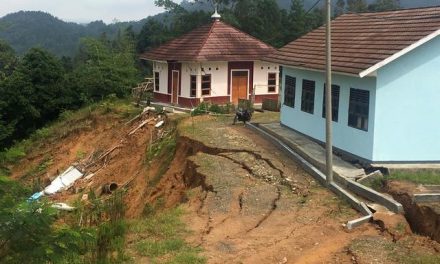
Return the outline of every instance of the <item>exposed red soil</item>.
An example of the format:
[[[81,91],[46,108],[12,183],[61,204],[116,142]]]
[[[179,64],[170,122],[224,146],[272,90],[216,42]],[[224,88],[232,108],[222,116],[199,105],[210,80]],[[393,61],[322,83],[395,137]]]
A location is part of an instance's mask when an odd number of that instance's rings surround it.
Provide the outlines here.
[[[48,185],[56,176],[73,164],[77,164],[86,159],[93,153],[100,154],[121,144],[121,147],[116,149],[101,162],[87,170],[87,175],[94,172],[94,176],[90,180],[81,179],[68,190],[54,195],[49,198],[54,201],[70,203],[92,190],[99,194],[103,185],[112,182],[128,188],[125,196],[126,206],[126,216],[130,218],[139,216],[142,212],[147,193],[149,178],[157,172],[158,166],[154,164],[147,166],[146,159],[146,151],[151,139],[156,137],[156,131],[153,127],[155,122],[145,126],[131,136],[126,135],[142,122],[149,117],[145,116],[140,120],[128,125],[119,115],[111,114],[95,115],[91,117],[90,127],[71,134],[55,142],[47,143],[32,153],[18,165],[12,168],[12,178],[20,179],[44,160],[50,154],[51,161],[44,174],[37,175],[42,181],[43,187]],[[35,179],[35,175],[29,175],[24,181],[29,183]],[[79,158],[79,153],[83,153],[83,157]]]
[[[79,161],[78,152],[84,152],[86,158],[95,151],[105,151],[123,142],[123,147],[117,149],[105,160],[104,165],[90,180],[81,180],[70,190],[56,195],[50,199],[62,202],[72,202],[89,189],[99,191],[104,183],[114,182],[127,188],[125,200],[127,206],[126,217],[135,218],[142,214],[146,204],[154,204],[161,198],[166,209],[180,204],[186,211],[184,219],[191,232],[187,240],[194,246],[200,246],[209,263],[356,263],[357,259],[348,250],[353,241],[361,237],[369,237],[393,242],[393,237],[374,224],[366,224],[351,231],[346,230],[342,223],[361,216],[326,189],[318,185],[303,169],[270,143],[242,126],[232,126],[226,122],[217,122],[214,118],[205,116],[182,121],[182,126],[195,122],[191,133],[180,133],[174,158],[156,185],[150,182],[156,176],[163,162],[160,158],[151,164],[146,163],[147,148],[157,132],[152,125],[145,126],[132,136],[126,137],[127,133],[139,125],[140,120],[128,126],[118,115],[108,114],[93,117],[89,128],[71,134],[55,142],[48,143],[29,155],[27,160],[12,168],[13,178],[19,179],[50,155],[53,162],[47,166],[47,174],[38,176],[49,180],[72,164]],[[416,246],[431,249],[436,246],[424,243]],[[29,182],[33,180],[31,176],[23,180]]]
[[[403,205],[405,212],[405,216],[414,231],[419,234],[428,236],[437,241],[440,242],[440,205],[437,203],[417,203],[413,202],[413,195],[418,192],[418,186],[412,183],[401,181],[388,181],[386,185],[386,191],[392,195],[395,199]]]

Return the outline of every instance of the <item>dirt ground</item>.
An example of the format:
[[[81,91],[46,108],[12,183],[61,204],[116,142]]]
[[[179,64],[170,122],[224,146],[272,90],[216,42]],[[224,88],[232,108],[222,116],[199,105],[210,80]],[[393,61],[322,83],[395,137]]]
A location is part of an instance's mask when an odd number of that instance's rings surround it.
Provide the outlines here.
[[[152,125],[146,126],[133,136],[127,137],[127,133],[137,126],[139,122],[126,125],[127,119],[117,114],[94,114],[86,120],[82,129],[51,142],[32,152],[25,161],[11,169],[13,178],[29,182],[37,177],[46,183],[69,166],[113,147],[122,142],[124,146],[113,152],[91,179],[79,181],[71,190],[52,197],[56,201],[68,202],[79,198],[86,189],[98,190],[105,183],[114,182],[127,188],[126,202],[128,218],[140,217],[146,205],[155,204],[161,199],[164,208],[181,206],[185,212],[183,220],[191,231],[186,238],[193,247],[199,247],[209,263],[436,263],[440,246],[428,238],[415,235],[409,235],[396,240],[377,225],[370,223],[348,232],[343,224],[361,216],[346,203],[321,186],[297,164],[264,139],[242,125],[231,126],[232,119],[228,117],[201,116],[192,118],[188,117],[179,123],[175,157],[158,182],[153,185],[152,178],[158,173],[164,161],[160,159],[151,164],[146,163],[146,152],[153,136],[156,132]],[[256,120],[267,121],[276,118],[276,113],[256,114]],[[141,263],[149,263],[143,257]]]
[[[385,188],[387,192],[391,194],[394,198],[402,204],[404,208],[406,218],[415,232],[429,236],[433,239],[440,242],[440,203],[436,202],[413,202],[413,195],[419,193],[432,193],[432,191],[423,186],[404,181],[387,181]],[[434,192],[437,192],[438,186]]]
[[[188,191],[188,201],[184,206],[187,212],[186,221],[193,233],[189,239],[194,244],[202,247],[209,263],[402,263],[401,258],[388,257],[394,254],[387,243],[396,244],[393,238],[376,225],[368,224],[348,232],[343,223],[361,216],[333,194],[316,183],[312,177],[267,141],[241,125],[231,126],[229,118],[214,118],[205,116],[187,120],[180,125],[179,130],[186,143],[194,146],[197,151],[188,160],[187,171],[183,174],[187,182],[197,182],[200,187]],[[439,246],[427,238],[411,236],[408,240],[422,245],[420,251],[422,255],[437,255]],[[376,247],[386,257],[377,258],[377,253],[368,249],[379,243],[376,241],[385,241],[383,247]],[[196,179],[204,179],[201,184]],[[351,249],[354,243],[355,249]]]

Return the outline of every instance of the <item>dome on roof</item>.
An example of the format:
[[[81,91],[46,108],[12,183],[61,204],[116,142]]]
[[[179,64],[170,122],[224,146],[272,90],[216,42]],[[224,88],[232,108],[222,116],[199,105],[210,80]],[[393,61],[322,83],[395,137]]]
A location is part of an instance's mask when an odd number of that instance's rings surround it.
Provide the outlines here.
[[[215,9],[215,12],[211,17],[213,20],[218,21],[221,19],[221,15],[218,13],[217,6]]]

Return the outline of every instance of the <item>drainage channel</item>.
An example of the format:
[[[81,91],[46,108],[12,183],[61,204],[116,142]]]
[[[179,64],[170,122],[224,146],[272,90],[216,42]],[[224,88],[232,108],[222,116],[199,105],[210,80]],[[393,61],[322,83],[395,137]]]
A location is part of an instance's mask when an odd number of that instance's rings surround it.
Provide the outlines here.
[[[316,167],[301,156],[280,140],[264,130],[253,124],[247,124],[247,126],[265,137],[284,152],[296,161],[310,174],[319,182],[324,186],[327,187],[339,196],[348,201],[351,205],[354,208],[363,214],[364,216],[360,218],[352,220],[347,222],[346,227],[350,230],[363,224],[368,222],[373,219],[373,214],[366,204],[358,199],[353,195],[335,182],[331,183],[328,187],[326,180],[326,176]]]

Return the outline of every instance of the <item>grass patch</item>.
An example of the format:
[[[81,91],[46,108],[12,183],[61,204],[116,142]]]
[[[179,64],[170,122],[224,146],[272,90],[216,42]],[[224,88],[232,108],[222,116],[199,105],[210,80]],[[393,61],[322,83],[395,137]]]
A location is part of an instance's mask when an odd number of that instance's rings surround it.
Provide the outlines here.
[[[412,182],[418,184],[425,184],[440,185],[440,172],[428,171],[418,171],[416,172],[395,172],[386,177],[387,180],[399,180]]]
[[[195,108],[194,109],[191,114],[194,116],[199,115],[208,114],[206,113],[226,114],[230,114],[235,112],[235,106],[232,104],[228,103],[224,105],[212,104],[208,102],[202,102]]]
[[[166,263],[179,264],[190,263],[201,264],[206,263],[206,259],[198,255],[201,251],[200,249],[189,245],[185,242],[184,237],[189,233],[181,219],[184,211],[180,208],[176,208],[164,211],[155,212],[143,219],[137,220],[130,225],[130,232],[135,235],[140,236],[133,248],[138,255],[149,257],[152,263]]]
[[[363,185],[379,192],[381,192],[383,190],[384,184],[384,179],[374,178],[376,179],[373,179],[364,183],[363,184]]]
[[[371,262],[371,259],[379,259],[386,263],[413,264],[429,264],[440,263],[440,255],[434,253],[432,249],[414,246],[415,241],[410,237],[396,242],[380,237],[361,237],[354,240],[349,246],[349,251],[356,255],[357,260],[362,263],[366,263]]]
[[[331,197],[330,199],[326,199],[326,200],[322,202],[331,209],[328,213],[329,217],[331,217],[335,219],[347,219],[355,217],[357,214],[355,210],[354,211],[348,201],[340,197]]]
[[[141,255],[151,257],[157,257],[165,255],[172,252],[176,252],[182,250],[185,246],[185,242],[181,239],[170,239],[161,241],[161,240],[157,241],[153,240],[146,240],[142,241],[136,245],[137,250]]]
[[[26,179],[30,177],[31,176],[40,176],[46,172],[47,168],[53,164],[53,160],[52,156],[48,155],[49,156],[45,156],[41,162],[37,165],[28,170],[25,174],[20,177],[22,179]]]
[[[181,252],[177,254],[174,258],[164,263],[169,264],[203,264],[207,262],[205,258],[198,255],[198,253],[201,251],[197,249],[191,249],[184,252]]]

